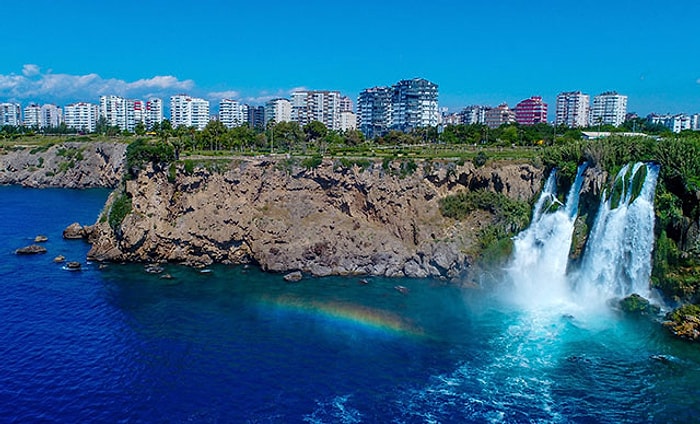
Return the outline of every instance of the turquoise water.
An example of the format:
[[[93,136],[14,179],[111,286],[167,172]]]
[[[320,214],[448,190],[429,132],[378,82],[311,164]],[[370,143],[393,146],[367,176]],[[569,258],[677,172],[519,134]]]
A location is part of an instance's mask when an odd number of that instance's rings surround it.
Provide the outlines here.
[[[306,278],[295,284],[284,283],[280,275],[262,273],[254,267],[213,266],[208,273],[166,264],[171,280],[145,272],[143,265],[111,265],[102,270],[84,260],[89,246],[81,241],[62,241],[60,232],[71,222],[94,223],[108,193],[104,191],[34,190],[0,187],[0,379],[0,422],[321,422],[325,423],[388,422],[532,422],[677,423],[700,422],[700,347],[671,339],[657,323],[643,318],[627,317],[611,310],[522,309],[491,290],[463,289],[435,280],[367,278],[367,285],[358,277]],[[15,256],[13,250],[30,243],[36,234],[47,234],[49,254],[29,257]],[[70,273],[51,261],[58,254],[83,262],[83,271]],[[396,284],[408,288],[405,294],[395,289]]]

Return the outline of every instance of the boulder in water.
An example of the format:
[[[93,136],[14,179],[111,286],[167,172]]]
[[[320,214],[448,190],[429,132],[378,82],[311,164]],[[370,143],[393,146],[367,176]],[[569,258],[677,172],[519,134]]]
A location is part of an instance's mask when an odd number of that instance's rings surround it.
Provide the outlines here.
[[[76,222],[68,226],[63,232],[63,239],[84,239],[87,235],[85,228]]]
[[[57,263],[61,263],[65,261],[65,257],[63,255],[59,255],[54,258],[53,262]]]
[[[620,300],[619,305],[624,312],[645,315],[655,315],[660,312],[660,308],[657,306],[652,304],[646,299],[638,294],[634,293]]]
[[[34,238],[34,242],[36,243],[40,243],[45,242],[48,240],[48,237],[44,235],[38,235]]]
[[[20,255],[41,254],[46,253],[47,249],[42,246],[36,244],[32,244],[32,245],[27,246],[16,250],[15,253]]]
[[[66,263],[66,269],[70,270],[71,271],[79,271],[81,268],[81,263],[76,261],[71,261]]]
[[[667,320],[663,324],[674,336],[683,339],[696,342],[700,342],[700,306],[696,305],[685,305],[667,314]]]
[[[289,282],[297,282],[301,280],[303,276],[301,272],[299,271],[295,271],[287,274],[283,277],[284,281]]]

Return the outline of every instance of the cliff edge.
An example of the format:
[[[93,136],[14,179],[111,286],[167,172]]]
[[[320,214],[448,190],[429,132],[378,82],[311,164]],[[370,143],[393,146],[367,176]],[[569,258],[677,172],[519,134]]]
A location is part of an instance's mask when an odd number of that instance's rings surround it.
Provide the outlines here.
[[[16,146],[4,151],[0,156],[0,185],[21,185],[27,187],[41,188],[50,187],[73,188],[91,188],[100,187],[113,188],[117,186],[122,178],[125,153],[127,145],[123,143],[95,142],[66,142],[51,145],[37,146]]]
[[[318,167],[307,169],[288,159],[255,158],[231,160],[224,169],[209,169],[205,166],[161,165],[150,163],[111,195],[101,219],[92,229],[89,259],[99,261],[172,262],[203,267],[213,263],[256,263],[264,270],[282,272],[297,270],[317,276],[359,274],[420,277],[455,277],[471,265],[468,253],[473,247],[478,229],[491,224],[492,217],[484,211],[475,212],[467,219],[458,221],[441,215],[439,205],[440,198],[466,190],[487,189],[521,200],[531,200],[541,189],[544,170],[525,164],[501,164],[477,168],[471,163],[460,164],[444,161],[421,162],[409,173],[403,172],[401,161],[371,163],[367,166],[344,166],[327,158]],[[110,223],[111,208],[117,202],[131,204],[123,219]]]

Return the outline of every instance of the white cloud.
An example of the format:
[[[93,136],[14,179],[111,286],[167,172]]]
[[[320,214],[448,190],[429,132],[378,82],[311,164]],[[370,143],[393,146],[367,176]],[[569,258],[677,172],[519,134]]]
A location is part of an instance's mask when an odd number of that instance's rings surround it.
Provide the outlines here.
[[[699,84],[700,84],[700,77],[696,82]]]
[[[228,99],[238,100],[240,96],[240,92],[233,90],[229,90],[225,91],[211,92],[206,96],[211,100],[215,100]]]
[[[173,76],[156,76],[131,82],[115,78],[105,79],[95,73],[83,75],[76,75],[47,72],[42,72],[38,65],[28,64],[23,66],[22,74],[0,75],[0,99],[14,101],[24,100],[55,101],[85,101],[96,102],[100,95],[112,94],[135,98],[155,96],[165,97],[180,92],[191,90],[196,86],[193,80],[180,80]]]
[[[41,72],[39,66],[32,64],[25,64],[23,67],[22,74],[27,77],[29,77],[37,75]]]

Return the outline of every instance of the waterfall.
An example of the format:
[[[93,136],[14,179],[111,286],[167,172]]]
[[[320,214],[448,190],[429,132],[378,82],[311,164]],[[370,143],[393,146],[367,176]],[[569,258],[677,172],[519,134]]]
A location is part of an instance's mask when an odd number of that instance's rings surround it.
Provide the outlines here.
[[[507,272],[514,284],[516,300],[528,306],[567,302],[570,292],[566,278],[566,271],[574,224],[577,214],[579,194],[582,182],[582,175],[587,166],[585,163],[579,166],[576,177],[563,206],[556,198],[556,170],[552,171],[534,207],[532,221],[529,227],[514,238],[514,253]]]
[[[653,202],[659,169],[658,165],[637,163],[631,168],[627,166],[623,167],[617,175],[610,195],[604,192],[594,226],[590,234],[579,271],[575,277],[575,292],[583,299],[593,300],[627,296],[636,293],[648,298],[650,294],[649,281],[652,266],[651,261],[654,239],[654,209]],[[640,193],[634,193],[635,187]]]
[[[506,272],[513,284],[512,294],[517,302],[525,306],[538,308],[560,304],[575,304],[581,306],[604,303],[611,298],[622,297],[634,293],[649,297],[649,279],[651,272],[651,256],[654,240],[653,236],[654,214],[653,201],[659,168],[654,164],[638,163],[632,166],[625,166],[618,174],[612,189],[604,192],[596,219],[589,236],[579,269],[575,272],[566,274],[575,221],[578,215],[579,196],[586,164],[580,166],[564,205],[557,200],[556,185],[556,170],[550,175],[533,209],[533,217],[530,226],[515,237],[513,255]]]

